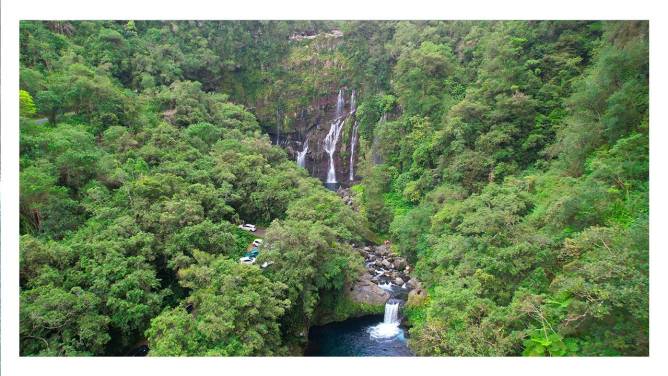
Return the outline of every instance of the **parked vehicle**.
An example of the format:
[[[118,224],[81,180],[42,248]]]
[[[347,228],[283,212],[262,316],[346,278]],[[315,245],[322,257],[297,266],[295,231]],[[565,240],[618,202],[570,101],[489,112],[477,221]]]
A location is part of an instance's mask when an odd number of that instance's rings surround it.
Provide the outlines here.
[[[247,256],[240,258],[239,261],[242,264],[254,264],[256,260],[254,257],[248,257]]]
[[[245,254],[244,253],[244,257],[248,257],[255,258],[259,255],[259,249],[255,247],[250,251]]]
[[[256,226],[252,224],[242,224],[244,225],[239,225],[238,227],[243,230],[253,232],[257,231],[256,230]]]
[[[253,244],[254,247],[259,247],[263,242],[263,240],[261,239],[255,239],[252,244]]]

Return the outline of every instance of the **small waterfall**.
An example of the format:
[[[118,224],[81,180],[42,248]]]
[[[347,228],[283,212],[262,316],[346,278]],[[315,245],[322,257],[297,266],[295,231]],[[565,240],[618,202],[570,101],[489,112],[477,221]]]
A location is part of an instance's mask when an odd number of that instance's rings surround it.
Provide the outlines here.
[[[357,142],[358,138],[358,130],[359,122],[355,121],[352,132],[351,141],[350,167],[349,170],[349,180],[352,181],[354,180],[354,156],[355,146]]]
[[[399,321],[398,316],[400,301],[391,298],[385,305],[384,322],[369,328],[368,332],[373,339],[385,339],[392,338],[401,333],[401,329],[399,327]]]
[[[277,108],[276,113],[276,145],[279,146],[280,146],[280,127],[279,129],[280,123],[279,111]]]
[[[374,134],[372,144],[372,159],[375,165],[377,165],[383,163],[382,158],[378,152],[379,140],[377,134],[378,133],[375,128],[374,130]],[[387,119],[387,116],[384,112],[379,120],[378,124],[385,123]]]
[[[397,323],[398,324],[399,301],[391,300],[386,303],[385,309],[384,320],[384,324],[393,324]]]
[[[352,181],[354,180],[354,152],[358,137],[358,127],[359,123],[355,120],[352,131],[351,140],[351,148],[349,170],[349,180]],[[356,111],[356,93],[353,89],[351,93],[350,104],[350,115],[352,116]]]
[[[345,103],[345,101],[343,97],[343,89],[340,89],[338,94],[336,107],[335,118],[337,118],[341,117]]]
[[[329,157],[329,166],[327,178],[327,183],[333,184],[337,183],[334,161],[334,155],[339,137],[344,123],[344,119],[342,116],[343,108],[345,104],[345,101],[343,97],[343,90],[340,88],[337,100],[335,118],[331,125],[329,132],[323,141],[323,146]]]
[[[392,285],[389,281],[388,283],[381,283],[377,285],[380,287],[380,288],[391,292],[392,290]]]
[[[305,168],[305,161],[306,155],[308,151],[308,139],[304,141],[304,146],[303,150],[297,153],[297,163],[299,167]]]

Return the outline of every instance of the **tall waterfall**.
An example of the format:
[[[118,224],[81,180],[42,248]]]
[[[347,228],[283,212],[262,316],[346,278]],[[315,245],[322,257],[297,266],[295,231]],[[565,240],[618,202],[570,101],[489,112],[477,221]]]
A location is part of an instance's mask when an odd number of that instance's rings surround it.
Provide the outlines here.
[[[279,126],[280,126],[279,110],[277,108],[276,113],[276,145],[279,146],[280,146],[280,130]]]
[[[323,141],[323,146],[329,157],[329,166],[327,178],[327,183],[337,183],[334,161],[334,155],[336,147],[344,122],[344,118],[342,115],[345,102],[342,89],[340,89],[337,100],[335,116],[334,120],[327,135]]]
[[[378,135],[376,129],[374,129],[374,134],[372,144],[372,159],[375,165],[377,165],[383,163],[382,158],[378,152],[379,142]],[[377,124],[385,123],[387,120],[387,114],[383,113]]]
[[[399,323],[398,314],[400,301],[391,298],[385,305],[384,322],[368,329],[368,332],[373,339],[385,339],[394,337],[401,333],[401,329],[399,327]]]
[[[349,180],[352,181],[354,180],[354,152],[358,137],[358,126],[359,124],[356,120],[353,126],[350,145],[351,145],[350,161],[349,168]],[[350,103],[350,115],[352,116],[356,111],[356,103],[355,90],[352,90],[351,94]]]
[[[359,125],[358,121],[355,121],[352,132],[351,141],[350,165],[349,172],[349,180],[352,181],[354,180],[354,154],[355,148],[358,138],[358,127]]]
[[[308,151],[308,140],[307,138],[304,142],[304,146],[303,150],[297,153],[297,163],[299,167],[305,168],[305,161],[306,155]]]

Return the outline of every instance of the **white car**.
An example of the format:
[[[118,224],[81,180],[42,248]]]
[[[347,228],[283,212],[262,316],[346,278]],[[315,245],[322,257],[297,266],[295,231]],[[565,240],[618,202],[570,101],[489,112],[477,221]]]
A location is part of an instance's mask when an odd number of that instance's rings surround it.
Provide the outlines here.
[[[251,224],[242,224],[244,225],[239,225],[238,227],[243,230],[253,232],[257,231],[256,230],[256,226]]]
[[[256,260],[255,258],[245,257],[243,257],[239,259],[240,264],[254,264]]]
[[[254,247],[259,247],[263,242],[263,240],[261,239],[255,239],[252,244],[253,244]]]

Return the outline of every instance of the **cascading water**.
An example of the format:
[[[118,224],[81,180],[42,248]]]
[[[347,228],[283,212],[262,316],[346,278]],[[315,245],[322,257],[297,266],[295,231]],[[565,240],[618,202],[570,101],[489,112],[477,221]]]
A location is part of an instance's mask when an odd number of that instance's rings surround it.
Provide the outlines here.
[[[349,180],[352,181],[354,180],[354,152],[358,137],[358,128],[359,122],[355,121],[352,132],[351,139],[351,150],[350,159],[349,176]],[[350,102],[350,111],[351,117],[356,111],[356,103],[355,90],[352,90]]]
[[[378,152],[379,144],[379,139],[377,133],[374,128],[374,134],[372,144],[372,159],[375,165],[376,165],[383,163],[382,158]],[[385,114],[384,112],[378,122],[378,124],[385,123],[387,118],[386,112]]]
[[[402,330],[398,327],[400,323],[398,317],[400,301],[394,299],[390,299],[385,306],[384,322],[368,329],[370,336],[375,339],[385,339],[392,338],[400,334]]]
[[[308,139],[304,141],[304,146],[303,150],[297,153],[297,163],[299,167],[305,168],[305,161],[306,155],[308,151]]]
[[[355,121],[352,132],[351,141],[350,167],[349,172],[349,180],[352,181],[354,180],[354,156],[355,146],[357,142],[358,138],[358,130],[359,122]]]
[[[343,127],[344,121],[342,114],[345,101],[343,97],[343,90],[340,89],[337,100],[335,118],[331,125],[329,132],[323,141],[323,147],[329,156],[329,166],[327,178],[327,184],[336,184],[337,182],[334,161],[334,155],[339,136]]]

